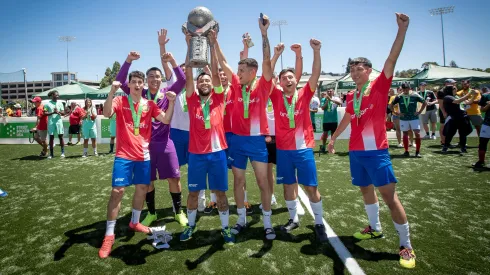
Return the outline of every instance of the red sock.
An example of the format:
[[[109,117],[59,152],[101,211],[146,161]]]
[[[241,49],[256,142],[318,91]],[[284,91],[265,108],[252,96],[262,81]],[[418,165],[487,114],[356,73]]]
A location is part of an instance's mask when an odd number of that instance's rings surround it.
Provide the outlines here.
[[[479,160],[480,162],[484,162],[485,161],[485,157],[486,151],[482,150],[479,150],[478,152]]]
[[[416,146],[416,152],[420,152],[421,144],[421,140],[420,136],[419,136],[415,138]]]
[[[408,152],[409,144],[409,136],[404,134],[403,137],[403,144],[406,152],[407,150]]]

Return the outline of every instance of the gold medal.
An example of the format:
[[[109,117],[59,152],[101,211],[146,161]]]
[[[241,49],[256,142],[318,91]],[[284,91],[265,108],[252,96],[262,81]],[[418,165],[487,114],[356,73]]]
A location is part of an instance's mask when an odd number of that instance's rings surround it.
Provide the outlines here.
[[[137,136],[139,135],[139,126],[138,128],[134,128],[134,135]]]

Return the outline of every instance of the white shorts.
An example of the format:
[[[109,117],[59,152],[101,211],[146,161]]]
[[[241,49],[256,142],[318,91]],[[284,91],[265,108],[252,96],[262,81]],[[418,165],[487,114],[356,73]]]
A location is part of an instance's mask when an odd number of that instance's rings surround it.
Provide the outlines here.
[[[485,138],[490,138],[490,126],[486,125],[482,125],[480,133],[480,137]]]
[[[420,132],[420,120],[418,119],[416,120],[412,120],[408,121],[400,120],[400,127],[401,131],[406,132],[404,131],[415,130],[419,130]]]

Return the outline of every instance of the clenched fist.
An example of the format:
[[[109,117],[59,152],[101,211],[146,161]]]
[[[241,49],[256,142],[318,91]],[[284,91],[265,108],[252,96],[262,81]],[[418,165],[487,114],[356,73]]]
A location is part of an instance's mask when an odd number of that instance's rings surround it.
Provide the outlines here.
[[[314,51],[319,51],[321,48],[321,41],[318,40],[313,38],[313,39],[310,40],[310,45]]]
[[[110,92],[111,95],[114,95],[117,90],[121,87],[121,83],[118,81],[113,81]]]
[[[170,91],[169,91],[165,93],[166,98],[170,101],[168,102],[174,102],[176,98],[176,94],[174,92]]]
[[[405,14],[400,13],[396,13],[397,21],[397,23],[400,28],[408,28],[409,22],[409,16],[408,16]]]
[[[128,55],[126,61],[126,62],[130,63],[135,60],[138,60],[140,57],[140,53],[136,51],[131,51]]]
[[[281,55],[283,52],[285,48],[285,45],[282,43],[280,43],[274,47],[274,55]]]
[[[296,55],[301,55],[302,47],[301,49],[301,44],[293,44],[292,46],[291,44],[291,49],[294,53],[295,52]]]

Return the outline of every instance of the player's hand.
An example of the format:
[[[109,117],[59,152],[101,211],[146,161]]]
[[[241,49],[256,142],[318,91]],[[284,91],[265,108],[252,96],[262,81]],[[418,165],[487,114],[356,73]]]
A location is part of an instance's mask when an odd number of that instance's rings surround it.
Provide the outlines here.
[[[128,55],[126,61],[126,62],[130,63],[135,60],[138,60],[140,57],[140,53],[136,51],[131,51]]]
[[[210,30],[208,34],[208,39],[211,46],[214,46],[217,42],[217,32],[213,29],[214,30]]]
[[[173,57],[172,53],[168,52],[166,53],[164,53],[161,57],[163,62],[170,62],[175,61],[174,57]]]
[[[272,140],[271,136],[266,136],[265,139],[266,143],[270,143]]]
[[[258,21],[259,23],[259,27],[260,29],[262,34],[267,34],[267,31],[270,25],[270,21],[267,15],[264,14],[263,17],[263,24],[262,21],[259,17]]]
[[[321,41],[318,40],[313,38],[313,39],[310,40],[310,45],[314,51],[319,51],[321,48]]]
[[[190,44],[190,41],[192,37],[190,33],[188,32],[186,32],[185,35],[185,39],[186,43],[189,47]]]
[[[282,54],[285,48],[285,45],[282,43],[280,43],[274,47],[274,55],[277,55],[278,56]]]
[[[211,71],[208,65],[207,65],[203,68],[203,72],[207,73],[207,74],[211,75]]]
[[[38,128],[34,127],[30,130],[34,132],[35,131],[37,131],[37,129]]]
[[[164,45],[168,43],[170,39],[168,38],[167,37],[167,31],[166,29],[162,29],[159,31],[157,31],[158,35],[158,41],[159,45],[163,46]]]
[[[395,13],[396,15],[397,23],[400,29],[401,28],[408,28],[409,24],[409,16],[405,15],[407,14],[399,13]]]
[[[421,112],[417,111],[419,112],[415,112],[414,114],[415,116],[419,116]]]
[[[302,45],[297,43],[292,45],[290,46],[292,47],[290,47],[293,52],[297,55],[301,55],[302,50],[301,46]]]
[[[331,139],[327,147],[328,147],[328,152],[332,154],[335,154],[335,147],[334,149],[335,140],[333,140]]]
[[[477,95],[477,91],[475,90],[470,89],[470,90],[469,94],[473,96]]]
[[[242,39],[242,43],[244,46],[244,48],[248,48],[248,42],[249,38],[248,37],[248,33],[244,33],[246,34],[243,34]]]
[[[121,87],[121,83],[118,81],[113,81],[110,92],[111,95],[113,96],[117,90]]]
[[[165,95],[169,101],[170,102],[174,102],[176,99],[176,95],[175,93],[171,91],[167,91],[165,94]]]

